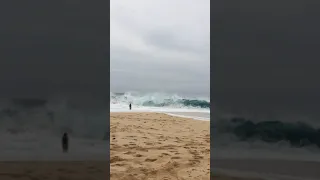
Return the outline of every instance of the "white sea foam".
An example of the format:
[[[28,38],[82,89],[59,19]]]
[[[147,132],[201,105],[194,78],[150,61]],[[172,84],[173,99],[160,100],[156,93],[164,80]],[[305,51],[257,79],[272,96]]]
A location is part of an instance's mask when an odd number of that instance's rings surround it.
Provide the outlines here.
[[[133,106],[132,110],[130,110],[128,105],[120,104],[110,104],[110,112],[153,112],[164,113],[173,116],[181,117],[190,118],[197,120],[210,120],[210,110],[192,109],[170,108],[164,107],[163,108],[155,107],[149,107],[137,106]]]
[[[94,160],[102,159],[107,161],[108,153],[105,149],[109,149],[108,145],[108,141],[103,139],[108,132],[106,106],[102,103],[100,99],[88,99],[80,97],[71,99],[66,99],[62,98],[53,98],[49,100],[44,104],[34,107],[36,100],[19,100],[13,104],[12,101],[1,101],[0,112],[0,161],[29,160],[83,160],[90,159]],[[61,137],[64,132],[68,132],[70,137],[70,152],[66,154],[62,153],[61,146]]]
[[[184,97],[177,95],[168,94],[160,93],[150,93],[142,94],[136,93],[129,92],[125,93],[111,93],[110,96],[111,99],[110,104],[110,112],[156,112],[165,113],[172,116],[191,118],[198,120],[210,120],[210,108],[202,108],[194,104],[188,106],[181,103],[181,100],[190,100],[192,99],[202,101],[206,102],[210,102],[208,98],[198,97]],[[129,110],[129,104],[132,103],[132,110]]]
[[[108,141],[95,140],[89,139],[84,139],[70,136],[70,148],[68,153],[63,153],[61,147],[61,139],[55,135],[49,134],[45,132],[33,132],[35,133],[30,132],[30,133],[15,134],[15,135],[7,133],[2,133],[0,137],[0,161],[37,161],[48,160],[52,161],[79,160],[108,160],[108,153],[107,148],[109,150]]]

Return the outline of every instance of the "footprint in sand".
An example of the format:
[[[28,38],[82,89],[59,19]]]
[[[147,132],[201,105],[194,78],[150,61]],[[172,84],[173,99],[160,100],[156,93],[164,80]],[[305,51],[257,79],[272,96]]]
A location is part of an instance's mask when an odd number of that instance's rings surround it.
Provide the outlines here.
[[[142,157],[144,156],[140,154],[136,154],[135,157]]]
[[[137,153],[135,152],[128,151],[128,152],[123,153],[127,155],[133,154]]]
[[[170,154],[166,153],[162,153],[162,155],[166,156],[170,156]]]
[[[147,162],[153,162],[158,160],[156,159],[154,159],[148,158],[144,160]]]
[[[181,157],[176,157],[178,156],[174,157],[171,157],[171,159],[181,159]]]
[[[125,168],[127,164],[125,163],[119,163],[115,164],[115,166]]]
[[[189,164],[192,165],[194,165],[200,163],[200,161],[198,160],[189,160]]]
[[[126,159],[123,159],[118,156],[115,156],[110,159],[110,163],[114,163],[119,161],[123,161]]]

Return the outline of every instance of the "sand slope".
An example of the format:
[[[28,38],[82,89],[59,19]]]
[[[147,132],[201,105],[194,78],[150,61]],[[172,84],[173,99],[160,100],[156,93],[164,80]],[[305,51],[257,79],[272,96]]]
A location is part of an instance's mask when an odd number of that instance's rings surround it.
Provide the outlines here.
[[[111,113],[110,132],[110,171],[112,180],[151,180],[164,179],[169,180],[182,179],[203,180],[210,179],[210,121],[198,121],[190,119],[169,116],[164,114],[156,113]]]

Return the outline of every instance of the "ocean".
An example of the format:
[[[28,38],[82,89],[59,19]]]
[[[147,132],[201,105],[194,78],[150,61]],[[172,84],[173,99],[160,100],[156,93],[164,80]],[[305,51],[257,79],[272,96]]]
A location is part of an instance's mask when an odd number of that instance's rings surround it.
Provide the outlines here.
[[[303,116],[286,116],[283,114],[274,114],[271,116],[266,116],[261,113],[257,113],[251,116],[247,113],[239,114],[230,114],[216,110],[213,114],[210,131],[213,144],[211,151],[211,157],[214,168],[211,170],[226,172],[233,174],[243,173],[247,176],[264,177],[268,179],[286,180],[297,179],[318,179],[320,176],[317,169],[320,163],[320,127],[317,120]]]
[[[158,112],[165,113],[173,116],[177,116],[191,118],[197,120],[210,120],[210,102],[209,97],[201,96],[185,96],[177,94],[163,93],[158,92],[144,93],[134,92],[114,93],[110,92],[110,112]],[[132,105],[132,110],[130,111],[129,107],[130,102]]]
[[[0,104],[0,161],[12,161],[17,160],[21,161],[54,160],[87,160],[85,159],[96,160],[107,159],[108,155],[106,151],[109,143],[107,134],[109,130],[107,124],[107,115],[106,110],[107,104],[96,98],[86,98],[82,96],[70,98],[54,96],[56,97],[45,99],[28,99],[24,98],[8,99],[1,99]],[[68,154],[62,153],[61,146],[61,137],[64,132],[68,132],[70,139],[70,149]]]
[[[55,96],[44,99],[24,98],[4,99],[0,99],[0,161],[31,161],[54,160],[104,160],[108,159],[109,139],[108,119],[107,114],[107,101],[103,98],[90,98],[86,96],[75,94],[73,97],[69,96]],[[129,112],[128,106],[131,102],[133,106],[132,112],[161,112],[176,116],[188,117],[197,120],[210,120],[210,103],[209,98],[180,96],[175,94],[153,93],[144,93],[129,92],[125,93],[110,93],[110,112]],[[61,137],[64,132],[68,132],[70,139],[70,151],[66,154],[62,153],[61,146]]]
[[[260,151],[264,158],[276,156],[277,153],[279,157],[284,158],[288,156],[292,156],[296,158],[305,158],[313,154],[318,154],[320,151],[320,129],[318,126],[302,121],[283,121],[275,119],[254,119],[236,116],[226,117],[214,117],[211,122],[211,133],[215,143],[214,147],[218,149],[229,149],[236,152],[236,156],[240,157],[259,156],[256,154]],[[239,150],[243,150],[245,154],[239,155]],[[234,153],[230,152],[225,155],[229,157]],[[222,153],[217,156],[221,157]],[[250,152],[246,151],[250,148]]]

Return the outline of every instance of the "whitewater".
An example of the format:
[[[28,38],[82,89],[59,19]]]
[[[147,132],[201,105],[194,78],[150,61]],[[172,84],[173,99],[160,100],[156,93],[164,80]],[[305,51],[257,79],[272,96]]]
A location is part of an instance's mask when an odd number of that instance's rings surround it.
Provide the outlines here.
[[[0,99],[0,161],[30,161],[53,160],[107,160],[109,153],[105,150],[109,148],[109,144],[107,116],[106,110],[107,104],[98,98],[89,98],[85,96],[77,96],[71,97],[55,96],[55,97],[44,99]],[[70,139],[70,151],[66,154],[61,151],[61,137],[64,132],[68,132]]]
[[[110,102],[108,102],[106,97],[94,97],[76,94],[73,96],[56,95],[43,99],[18,98],[14,99],[0,99],[0,161],[14,161],[77,160],[107,160],[109,155],[109,127],[107,119],[109,119],[107,111],[108,103],[110,103],[110,112],[129,112],[128,105],[132,102],[134,112],[161,112],[176,116],[187,117],[200,120],[210,120],[210,100],[200,97],[187,97],[176,95],[160,93],[150,93],[142,94],[131,92],[126,93],[110,93]],[[62,153],[61,146],[61,137],[64,132],[68,132],[70,139],[70,151],[66,154]]]
[[[161,93],[157,92],[149,93],[129,92],[121,93],[116,93],[110,92],[110,112],[158,112],[167,114],[172,116],[176,116],[190,118],[197,120],[210,120],[210,101],[208,97],[190,96],[184,96],[176,94]],[[132,110],[129,110],[129,106],[130,102],[132,105]]]
[[[319,179],[320,174],[317,168],[320,163],[320,129],[317,121],[306,121],[298,116],[287,118],[281,118],[284,116],[263,117],[228,114],[216,111],[211,120],[211,137],[214,144],[211,149],[211,158],[214,163],[213,172],[224,172],[229,174],[233,174],[237,176],[263,178],[273,180],[285,180],[302,179],[306,180]]]

